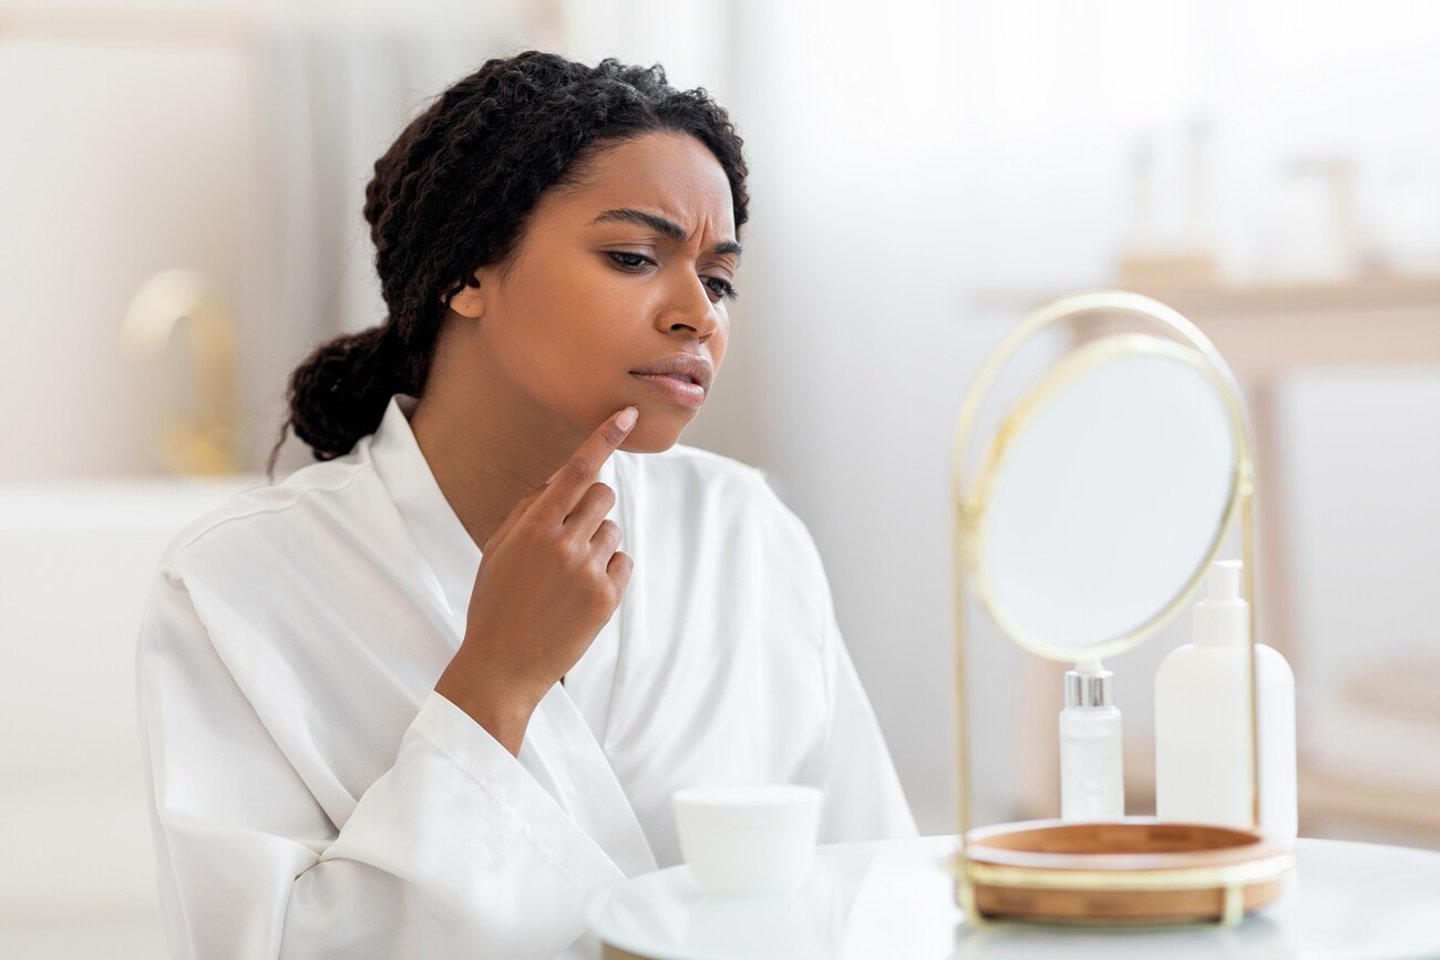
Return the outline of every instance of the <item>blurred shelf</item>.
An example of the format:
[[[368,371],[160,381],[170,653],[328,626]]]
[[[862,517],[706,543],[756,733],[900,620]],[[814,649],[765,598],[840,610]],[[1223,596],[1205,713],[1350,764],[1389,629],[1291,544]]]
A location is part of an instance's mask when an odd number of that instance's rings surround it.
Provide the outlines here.
[[[1433,840],[1440,840],[1440,791],[1428,791],[1410,785],[1388,784],[1376,781],[1362,781],[1330,771],[1301,767],[1299,783],[1302,824],[1308,819],[1337,819],[1370,822],[1416,830],[1429,834]]]
[[[1117,286],[1147,295],[1174,308],[1197,324],[1214,342],[1242,378],[1265,377],[1297,367],[1316,365],[1378,365],[1440,362],[1440,274],[1373,275],[1332,282],[1237,285],[1198,283],[1137,283]],[[974,301],[982,310],[1013,312],[1017,319],[1034,308],[1061,295],[1051,290],[982,290]],[[1098,335],[1117,322],[1094,317],[1085,335]]]
[[[1240,315],[1266,314],[1274,315],[1364,311],[1379,309],[1435,308],[1440,305],[1440,274],[1428,275],[1371,275],[1343,281],[1235,286],[1200,284],[1136,285],[1136,291],[1160,299],[1184,313],[1186,308],[1207,314]]]
[[[1301,833],[1306,836],[1312,824],[1340,821],[1358,822],[1402,829],[1433,845],[1440,844],[1440,792],[1411,784],[1356,777],[1317,767],[1301,758],[1297,782]],[[1155,798],[1153,742],[1130,740],[1125,744],[1124,769],[1126,808],[1131,815],[1154,813]]]
[[[1376,277],[1333,283],[1225,287],[1193,284],[1143,287],[1136,290],[1171,306],[1195,323],[1215,344],[1243,381],[1264,381],[1301,367],[1346,365],[1354,366],[1440,363],[1440,276]]]

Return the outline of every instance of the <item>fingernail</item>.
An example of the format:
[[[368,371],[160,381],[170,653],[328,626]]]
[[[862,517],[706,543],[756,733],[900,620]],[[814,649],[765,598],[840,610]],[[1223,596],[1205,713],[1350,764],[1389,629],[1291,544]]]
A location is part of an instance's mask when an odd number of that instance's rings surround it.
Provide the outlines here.
[[[631,406],[625,409],[617,418],[617,426],[624,431],[628,431],[635,423],[638,417],[638,408]]]

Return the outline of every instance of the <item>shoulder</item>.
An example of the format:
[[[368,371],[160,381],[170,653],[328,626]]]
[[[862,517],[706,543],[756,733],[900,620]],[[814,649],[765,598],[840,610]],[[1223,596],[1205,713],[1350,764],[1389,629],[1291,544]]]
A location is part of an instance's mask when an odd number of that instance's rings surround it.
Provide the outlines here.
[[[348,456],[301,467],[278,482],[256,486],[239,492],[222,504],[190,521],[171,539],[160,559],[160,569],[172,572],[183,566],[187,567],[211,555],[223,554],[233,561],[236,549],[245,544],[266,544],[281,551],[301,546],[313,523],[325,515],[333,513],[339,501],[361,497],[374,476],[367,445],[364,441]]]
[[[808,537],[798,516],[781,500],[760,468],[714,452],[681,444],[676,444],[663,452],[651,454],[617,453],[617,481],[632,490],[640,501],[684,500],[696,514],[696,507],[710,508],[727,522],[756,521],[774,521]]]
[[[628,519],[633,524],[644,525],[646,534],[656,529],[671,533],[684,530],[689,551],[709,549],[713,555],[729,557],[733,563],[758,565],[766,569],[785,572],[786,578],[808,584],[808,590],[827,591],[820,555],[809,530],[797,513],[778,496],[763,470],[730,457],[678,443],[662,453],[649,454],[616,453],[619,497],[631,500]],[[642,541],[653,545],[655,537],[645,536]]]
[[[693,490],[713,490],[734,495],[754,495],[757,485],[764,485],[763,474],[759,469],[743,462],[714,452],[682,444],[674,444],[663,452],[645,454],[620,451],[612,455],[618,464],[622,482],[627,479],[639,479],[643,482],[659,482],[688,485]]]

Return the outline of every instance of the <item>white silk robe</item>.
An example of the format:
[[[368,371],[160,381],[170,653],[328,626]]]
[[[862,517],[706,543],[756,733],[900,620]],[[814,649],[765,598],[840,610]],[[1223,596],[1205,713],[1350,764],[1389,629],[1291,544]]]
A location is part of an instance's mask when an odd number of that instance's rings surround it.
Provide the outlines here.
[[[173,955],[186,958],[497,957],[594,956],[584,908],[616,880],[680,861],[668,796],[690,784],[801,783],[823,787],[822,842],[912,836],[916,830],[881,735],[838,631],[823,566],[808,531],[752,467],[683,445],[653,456],[615,452],[600,474],[618,493],[613,512],[635,569],[622,603],[563,684],[552,688],[533,714],[518,759],[432,687],[461,642],[480,552],[444,498],[408,426],[413,399],[397,394],[377,431],[343,458],[302,468],[280,483],[245,492],[181,532],[161,560],[138,641],[141,733],[152,786],[152,818],[163,914]]]

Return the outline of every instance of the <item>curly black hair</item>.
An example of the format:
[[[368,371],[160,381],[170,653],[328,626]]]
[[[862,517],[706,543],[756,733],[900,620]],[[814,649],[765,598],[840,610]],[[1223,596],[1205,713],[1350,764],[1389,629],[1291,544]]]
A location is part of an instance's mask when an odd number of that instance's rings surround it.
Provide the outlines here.
[[[736,230],[746,222],[748,201],[742,143],[726,113],[702,88],[680,92],[668,84],[662,66],[638,67],[607,58],[593,67],[533,49],[508,58],[494,58],[451,86],[409,124],[375,165],[362,210],[370,227],[388,318],[381,325],[322,343],[289,377],[289,415],[266,465],[271,475],[287,430],[292,429],[320,461],[342,456],[378,427],[392,393],[422,394],[446,304],[483,266],[506,263],[519,242],[531,212],[546,189],[579,181],[586,162],[602,148],[657,130],[693,135],[713,153],[730,181]]]

